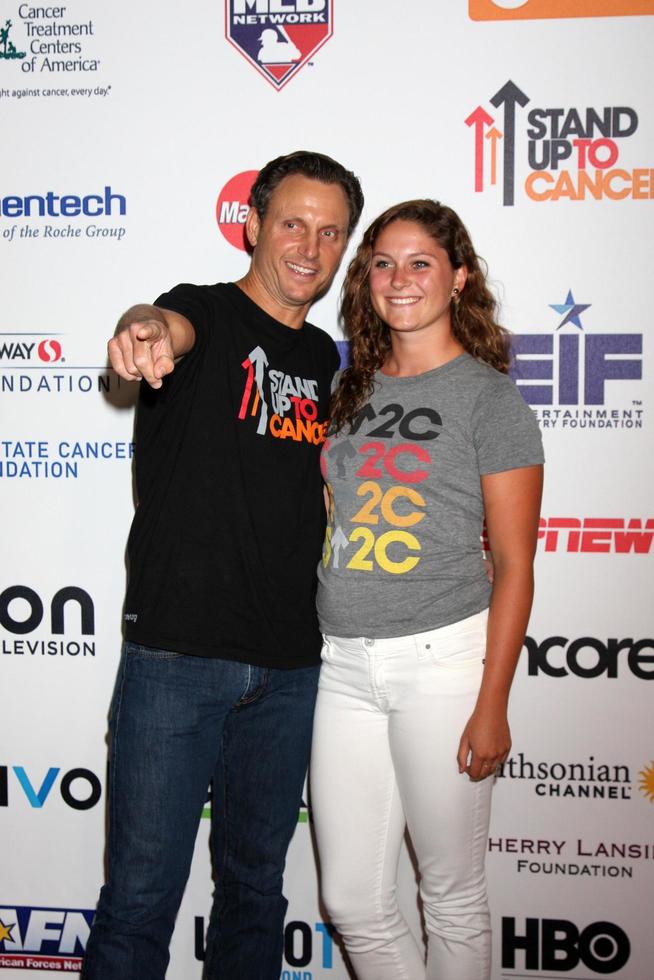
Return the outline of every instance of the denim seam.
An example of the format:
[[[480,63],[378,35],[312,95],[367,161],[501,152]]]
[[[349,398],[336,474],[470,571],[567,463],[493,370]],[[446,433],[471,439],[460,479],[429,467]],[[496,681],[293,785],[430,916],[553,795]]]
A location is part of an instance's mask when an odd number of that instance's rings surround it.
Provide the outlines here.
[[[378,873],[375,892],[377,910],[381,920],[385,917],[381,902],[383,875],[388,853],[388,841],[390,826],[390,816],[393,800],[394,792],[400,793],[396,782],[393,769],[391,769],[390,780],[390,792],[388,796],[384,834],[380,841],[380,847],[378,857]],[[398,969],[397,980],[411,980],[404,968],[394,937],[389,936],[390,942],[389,946],[392,957],[396,964],[396,969]]]

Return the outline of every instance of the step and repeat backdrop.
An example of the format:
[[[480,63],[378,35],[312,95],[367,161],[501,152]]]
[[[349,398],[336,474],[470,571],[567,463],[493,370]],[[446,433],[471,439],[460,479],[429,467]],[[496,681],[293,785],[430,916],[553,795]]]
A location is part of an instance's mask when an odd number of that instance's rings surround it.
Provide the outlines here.
[[[250,184],[264,161],[298,147],[321,150],[341,160],[361,177],[367,200],[363,223],[399,199],[431,195],[455,207],[466,221],[501,302],[504,322],[515,333],[516,381],[543,428],[547,474],[537,558],[537,595],[512,698],[513,751],[496,782],[488,859],[494,935],[493,977],[649,980],[654,975],[651,912],[654,883],[653,576],[654,502],[651,273],[654,123],[651,81],[654,0],[415,0],[407,4],[378,0],[157,0],[68,0],[60,5],[0,0],[0,108],[3,138],[0,195],[0,258],[2,273],[0,483],[2,514],[0,582],[0,980],[24,977],[24,971],[78,972],[103,874],[107,712],[119,656],[126,539],[133,511],[132,442],[135,387],[120,381],[107,366],[106,342],[122,309],[183,281],[208,283],[240,277],[248,264],[242,234]],[[288,912],[282,980],[342,980],[348,972],[319,902],[309,801],[305,796],[287,865]],[[200,980],[211,888],[208,844],[209,800],[172,946],[170,980]],[[402,900],[418,937],[422,933],[414,873],[407,851],[400,868]],[[337,312],[341,274],[330,294],[314,308],[312,320],[342,341]]]

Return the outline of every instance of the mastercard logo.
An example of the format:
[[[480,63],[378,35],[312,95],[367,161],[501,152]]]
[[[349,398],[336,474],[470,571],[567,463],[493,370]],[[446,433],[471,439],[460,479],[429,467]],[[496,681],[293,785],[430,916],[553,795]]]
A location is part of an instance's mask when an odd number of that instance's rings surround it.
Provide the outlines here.
[[[250,205],[250,195],[252,186],[258,174],[255,169],[237,174],[226,183],[220,192],[216,204],[216,219],[220,231],[229,244],[243,251],[247,251],[249,247],[245,232],[245,224]]]
[[[558,18],[587,18],[592,17],[649,15],[654,14],[654,0],[469,0],[469,15],[471,19],[481,21]]]

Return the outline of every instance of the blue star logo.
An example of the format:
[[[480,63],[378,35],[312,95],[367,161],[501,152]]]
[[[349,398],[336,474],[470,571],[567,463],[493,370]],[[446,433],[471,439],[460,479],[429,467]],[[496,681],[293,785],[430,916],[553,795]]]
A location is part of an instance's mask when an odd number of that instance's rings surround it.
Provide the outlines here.
[[[576,304],[571,290],[569,290],[564,304],[549,304],[550,308],[564,317],[556,328],[558,330],[567,323],[570,323],[582,331],[583,329],[580,319],[580,314],[587,310],[592,304]]]

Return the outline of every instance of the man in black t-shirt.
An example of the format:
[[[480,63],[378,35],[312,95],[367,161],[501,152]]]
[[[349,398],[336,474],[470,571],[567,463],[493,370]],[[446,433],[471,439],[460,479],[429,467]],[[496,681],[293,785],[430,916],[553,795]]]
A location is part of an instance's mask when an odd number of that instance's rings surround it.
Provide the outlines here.
[[[204,976],[209,980],[278,980],[286,904],[281,885],[286,851],[297,820],[308,755],[321,645],[315,611],[315,573],[325,529],[318,456],[325,437],[331,380],[339,363],[335,344],[326,334],[304,321],[313,302],[329,288],[364,202],[355,176],[322,154],[299,152],[269,162],[256,179],[245,230],[253,250],[250,268],[239,282],[206,286],[179,285],[150,304],[133,307],[122,316],[108,351],[120,377],[142,381],[136,427],[137,508],[128,543],[130,571],[125,607],[125,644],[110,714],[108,874],[87,946],[82,975],[85,980],[163,980],[169,958],[168,947],[190,867],[196,833],[210,781],[212,785],[212,850],[216,890],[207,936]]]

